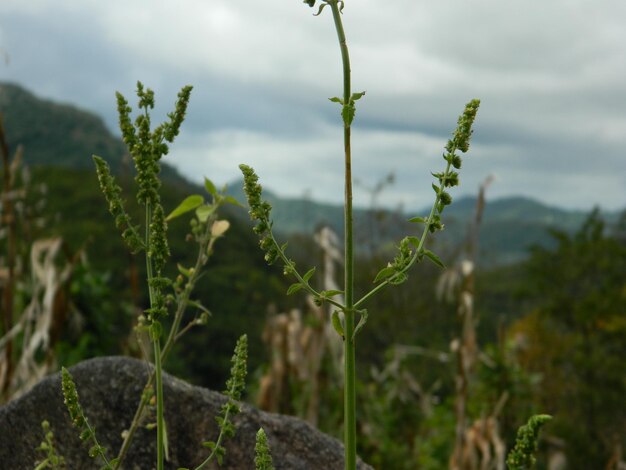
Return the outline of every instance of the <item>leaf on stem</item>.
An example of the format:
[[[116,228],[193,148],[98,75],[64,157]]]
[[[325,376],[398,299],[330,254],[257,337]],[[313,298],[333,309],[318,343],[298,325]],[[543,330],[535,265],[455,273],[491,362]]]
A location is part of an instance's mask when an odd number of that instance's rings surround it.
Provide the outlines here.
[[[336,332],[343,338],[345,338],[345,334],[341,319],[337,310],[334,310],[331,317],[332,324]]]
[[[303,284],[299,283],[294,283],[289,287],[287,291],[287,295],[291,295],[297,292],[303,288]]]
[[[396,270],[394,266],[390,265],[380,270],[376,276],[373,282],[376,283],[394,274]]]
[[[424,250],[423,249],[422,254],[429,258],[433,263],[440,267],[445,269],[445,265],[444,264],[441,260],[436,254],[429,250]]]
[[[204,203],[204,198],[199,195],[191,195],[186,198],[167,216],[165,220],[169,221],[175,218],[196,208]]]
[[[357,324],[353,334],[353,340],[366,323],[368,319],[368,311],[365,309],[361,310],[356,311],[360,314],[360,318],[358,323]]]
[[[207,221],[208,219],[216,210],[217,209],[215,205],[200,205],[200,206],[196,208],[196,215],[199,221],[203,223]]]
[[[308,282],[314,273],[316,269],[317,268],[313,267],[306,273],[302,276],[304,282]]]
[[[218,193],[218,192],[214,184],[211,180],[206,177],[204,179],[204,184],[205,188],[209,194],[210,194],[214,197],[217,197]]]

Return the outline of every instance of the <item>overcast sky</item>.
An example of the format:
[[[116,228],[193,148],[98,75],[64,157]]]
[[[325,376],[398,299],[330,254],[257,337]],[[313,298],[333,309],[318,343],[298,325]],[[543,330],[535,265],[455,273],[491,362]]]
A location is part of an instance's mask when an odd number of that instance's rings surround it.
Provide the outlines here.
[[[407,210],[425,207],[432,198],[430,171],[441,171],[443,148],[466,102],[475,97],[482,100],[472,146],[465,160],[456,194],[472,194],[490,173],[497,178],[489,190],[490,197],[525,195],[562,207],[588,209],[597,204],[606,209],[626,208],[626,0],[345,0],[344,23],[351,53],[354,91],[368,91],[359,103],[353,129],[354,176],[364,184],[357,191],[357,204],[368,201],[367,188],[392,171],[397,182],[385,191],[381,201],[392,206],[402,202]],[[205,175],[222,184],[239,177],[238,163],[247,163],[256,168],[264,185],[282,195],[299,196],[310,194],[314,199],[339,202],[342,198],[342,128],[338,106],[326,99],[342,93],[340,54],[329,9],[319,17],[300,0],[1,0],[0,11],[0,79],[20,83],[39,96],[72,103],[101,115],[116,134],[115,89],[132,98],[137,79],[155,90],[159,113],[169,112],[180,86],[194,84],[188,118],[168,161],[196,182]]]

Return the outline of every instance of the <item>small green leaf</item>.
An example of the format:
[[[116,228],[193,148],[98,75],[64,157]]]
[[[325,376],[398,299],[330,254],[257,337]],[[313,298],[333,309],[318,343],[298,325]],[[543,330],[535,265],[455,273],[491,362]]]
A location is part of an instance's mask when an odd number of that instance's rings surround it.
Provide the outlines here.
[[[303,287],[304,286],[300,283],[294,283],[289,287],[287,291],[287,295],[291,295],[296,292],[302,289]]]
[[[201,443],[202,446],[211,450],[215,449],[216,445],[216,443],[212,441],[206,441]]]
[[[211,180],[205,177],[204,180],[205,189],[206,189],[208,193],[215,197],[219,194],[215,186]]]
[[[196,308],[204,312],[210,316],[212,316],[212,313],[202,304],[198,301],[192,300],[191,299],[187,301],[188,305]]]
[[[207,221],[210,216],[215,212],[216,208],[214,205],[200,205],[202,206],[196,208],[196,215],[199,221],[203,223]]]
[[[330,298],[339,295],[344,294],[344,291],[340,290],[326,290],[321,292],[320,291],[320,295],[325,298]]]
[[[334,310],[331,317],[332,323],[332,324],[337,333],[343,338],[345,338],[345,335],[343,327],[338,311]]]
[[[183,214],[192,210],[204,203],[204,198],[199,195],[191,195],[186,198],[180,203],[178,207],[173,210],[166,218],[165,220],[168,221]]]
[[[446,268],[444,264],[438,256],[429,250],[423,250],[423,255],[427,256],[433,263],[442,268]]]
[[[421,217],[414,217],[410,219],[409,218],[408,222],[413,223],[423,223],[423,224],[427,223],[427,218]]]
[[[327,3],[321,3],[320,5],[317,13],[312,16],[319,16],[323,10]]]
[[[224,201],[227,203],[234,205],[238,207],[244,207],[237,199],[232,196],[226,195],[228,196],[224,196]]]
[[[362,328],[366,323],[368,319],[368,313],[366,309],[361,310],[357,311],[360,315],[360,318],[358,323],[354,331],[353,335],[353,339],[355,338],[357,334]]]
[[[420,243],[420,239],[418,237],[414,236],[407,236],[406,238],[415,248],[419,248]]]
[[[353,121],[355,116],[356,110],[355,106],[351,104],[344,104],[342,110],[341,114],[345,125],[350,126]]]
[[[178,269],[181,274],[188,278],[192,275],[192,273],[190,269],[185,268],[179,263],[178,262],[177,267]]]
[[[392,285],[398,285],[404,283],[408,279],[408,275],[407,274],[403,272],[398,272],[394,277],[389,279],[389,283]]]
[[[350,99],[351,102],[354,102],[358,100],[364,96],[366,92],[364,90],[363,92],[353,93]]]
[[[395,271],[395,268],[392,266],[387,266],[379,271],[375,278],[373,282],[376,283],[387,277],[391,276]]]
[[[333,97],[328,99],[332,102],[343,104],[343,100],[337,97]]]
[[[304,282],[308,282],[313,275],[316,269],[317,268],[313,267],[305,274],[304,273],[303,280]]]

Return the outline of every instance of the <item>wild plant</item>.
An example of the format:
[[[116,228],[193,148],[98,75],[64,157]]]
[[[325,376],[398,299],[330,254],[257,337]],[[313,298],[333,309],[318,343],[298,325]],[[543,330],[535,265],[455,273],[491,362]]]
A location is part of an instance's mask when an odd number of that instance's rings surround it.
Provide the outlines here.
[[[60,470],[66,468],[65,460],[64,457],[58,454],[54,442],[54,435],[50,428],[50,424],[45,419],[42,423],[42,429],[44,433],[44,439],[36,450],[45,454],[45,459],[36,463],[36,466],[34,470],[41,470],[45,469]]]
[[[207,323],[209,312],[200,302],[192,298],[193,290],[213,250],[215,242],[229,229],[229,222],[217,218],[218,209],[225,204],[238,204],[236,200],[218,190],[210,180],[205,178],[205,188],[208,194],[208,200],[202,195],[192,195],[186,198],[167,216],[160,200],[160,159],[169,152],[169,146],[178,134],[186,113],[192,86],[183,87],[178,96],[174,111],[168,114],[168,120],[151,130],[150,111],[155,107],[154,92],[137,82],[137,92],[140,112],[133,123],[130,116],[132,110],[125,98],[117,92],[117,104],[121,133],[136,167],[137,201],[145,209],[144,228],[134,222],[121,195],[122,191],[105,160],[97,156],[93,156],[100,185],[116,225],[122,232],[122,238],[132,253],[145,252],[145,260],[149,306],[139,320],[138,331],[148,334],[152,347],[153,366],[131,425],[124,433],[124,440],[116,458],[108,459],[104,448],[97,442],[95,432],[88,422],[79,403],[75,385],[68,371],[63,368],[63,390],[66,404],[73,422],[81,431],[81,439],[92,443],[90,455],[99,458],[107,469],[118,470],[126,456],[133,438],[150,400],[154,398],[156,403],[156,424],[157,470],[163,470],[167,442],[163,392],[163,364],[176,341],[193,326]],[[237,343],[227,392],[228,400],[217,419],[220,432],[216,440],[201,443],[212,451],[196,469],[204,468],[214,459],[221,463],[224,453],[223,440],[234,435],[232,416],[239,411],[237,403],[243,390],[246,372],[247,338],[244,334]],[[166,276],[165,267],[170,254],[167,236],[167,226],[169,221],[189,212],[193,213],[190,238],[199,245],[195,264],[189,268],[178,264],[178,275],[174,280]],[[199,312],[182,327],[184,314],[190,307]],[[166,336],[166,327],[171,311],[174,315]]]
[[[267,437],[263,428],[260,428],[257,433],[256,437],[255,454],[255,470],[274,470],[273,462],[267,440]]]
[[[541,427],[553,418],[548,415],[535,415],[529,419],[528,423],[520,427],[518,431],[515,445],[508,455],[506,462],[509,470],[528,470],[533,468],[535,464],[535,459],[534,454],[537,449],[537,443]]]
[[[446,206],[453,201],[447,189],[459,184],[458,170],[463,162],[457,152],[466,153],[469,148],[472,127],[480,102],[475,99],[468,103],[458,121],[457,127],[447,144],[443,156],[445,163],[444,171],[432,174],[436,180],[432,185],[435,195],[430,213],[424,217],[414,217],[409,221],[422,225],[421,236],[407,236],[400,241],[397,256],[378,272],[374,280],[375,286],[358,300],[354,297],[354,235],[353,231],[351,129],[356,112],[356,103],[366,92],[352,92],[349,51],[342,20],[344,5],[343,0],[320,0],[316,16],[320,15],[327,6],[331,10],[341,54],[343,70],[343,97],[333,97],[329,100],[340,105],[343,124],[344,158],[344,290],[318,291],[309,282],[315,271],[314,267],[302,274],[286,253],[286,247],[277,241],[272,230],[271,205],[262,199],[262,188],[253,169],[245,164],[239,165],[244,177],[244,188],[250,209],[250,217],[257,222],[254,230],[261,238],[260,243],[269,264],[279,261],[284,265],[284,274],[294,277],[296,281],[288,290],[289,295],[303,289],[313,296],[318,304],[329,303],[335,307],[332,317],[332,324],[344,343],[344,425],[345,469],[356,469],[356,375],[355,352],[356,336],[367,320],[368,314],[364,307],[368,299],[386,287],[403,283],[407,279],[409,268],[426,258],[442,267],[439,257],[425,247],[427,236],[443,229],[441,216]],[[304,0],[311,7],[315,7],[317,0]],[[343,302],[334,299],[341,294],[345,297]]]

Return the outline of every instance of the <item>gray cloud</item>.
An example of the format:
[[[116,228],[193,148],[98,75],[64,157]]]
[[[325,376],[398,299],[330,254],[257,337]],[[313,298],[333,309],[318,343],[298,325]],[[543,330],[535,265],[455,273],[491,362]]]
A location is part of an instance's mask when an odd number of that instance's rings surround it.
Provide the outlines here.
[[[344,17],[352,54],[354,90],[367,90],[367,95],[359,104],[354,132],[355,175],[370,185],[390,171],[397,173],[396,184],[384,192],[384,203],[420,207],[430,199],[429,172],[438,168],[442,149],[466,101],[477,96],[483,101],[476,127],[474,143],[463,169],[461,192],[472,192],[489,173],[498,177],[490,192],[493,196],[521,194],[561,206],[587,208],[597,204],[610,209],[623,208],[626,202],[626,108],[626,61],[624,57],[626,4],[622,0],[591,1],[509,2],[486,0],[437,2],[348,0]],[[72,102],[103,115],[113,130],[116,124],[113,90],[132,96],[137,78],[156,90],[161,115],[167,111],[181,85],[195,84],[190,113],[172,160],[189,177],[207,174],[220,183],[238,177],[237,164],[243,161],[256,165],[266,185],[285,195],[302,195],[308,188],[317,199],[341,201],[341,125],[337,107],[325,99],[341,92],[341,67],[332,22],[326,13],[317,19],[301,1],[199,0],[141,2],[137,1],[6,0],[0,4],[0,46],[11,55],[10,65],[0,65],[0,77],[20,82],[41,96]],[[358,201],[366,203],[367,194],[359,194]]]

